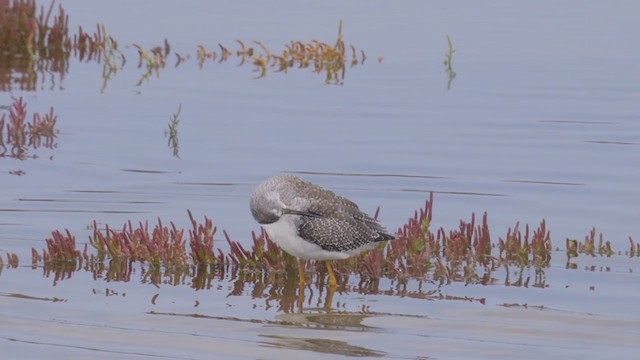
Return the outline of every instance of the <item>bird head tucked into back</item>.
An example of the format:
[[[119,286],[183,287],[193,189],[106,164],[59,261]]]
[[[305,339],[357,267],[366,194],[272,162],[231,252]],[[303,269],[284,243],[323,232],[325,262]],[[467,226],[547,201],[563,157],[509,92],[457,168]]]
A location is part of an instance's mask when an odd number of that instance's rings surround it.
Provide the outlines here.
[[[316,217],[320,215],[307,211],[309,204],[309,200],[297,195],[297,188],[302,185],[307,184],[298,177],[290,175],[277,175],[261,183],[255,190],[251,198],[250,205],[251,212],[255,220],[261,224],[272,224],[279,220],[281,216],[285,214]]]
[[[250,209],[253,216],[269,237],[273,241],[285,252],[300,259],[327,260],[345,259],[369,249],[375,248],[378,242],[395,239],[378,220],[361,211],[356,203],[331,191],[292,175],[276,175],[259,184],[250,200]],[[334,288],[338,284],[328,261],[327,266],[329,274],[329,285]],[[300,274],[300,289],[304,288],[304,266],[299,266]]]
[[[261,224],[270,224],[276,222],[282,216],[285,205],[281,200],[279,195],[275,188],[270,187],[268,183],[262,183],[255,191],[251,198],[250,205],[251,213],[256,221]]]

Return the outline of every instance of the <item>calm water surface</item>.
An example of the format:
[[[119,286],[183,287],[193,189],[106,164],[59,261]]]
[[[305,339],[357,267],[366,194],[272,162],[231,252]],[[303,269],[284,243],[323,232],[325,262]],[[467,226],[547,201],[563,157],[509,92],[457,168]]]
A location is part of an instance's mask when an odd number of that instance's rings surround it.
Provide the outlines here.
[[[127,1],[59,1],[68,13],[71,30],[103,22],[128,59],[102,93],[102,64],[72,61],[65,76],[40,74],[36,91],[0,92],[0,105],[10,105],[12,96],[25,98],[30,113],[55,107],[60,132],[55,150],[36,149],[37,159],[0,159],[0,253],[13,252],[27,265],[32,246],[40,250],[52,230],[68,228],[84,243],[92,220],[117,227],[126,221],[173,220],[179,227],[188,225],[186,210],[209,216],[236,240],[244,241],[257,226],[248,212],[249,195],[256,183],[278,172],[293,172],[356,200],[366,212],[382,206],[381,220],[392,229],[401,225],[435,191],[434,226],[453,229],[461,218],[487,211],[494,241],[518,221],[534,224],[545,218],[555,246],[563,248],[565,237],[582,239],[593,226],[620,252],[628,248],[628,236],[640,241],[640,106],[640,50],[637,46],[639,4],[634,2],[550,1],[530,3],[454,1],[443,4],[421,2],[281,3],[139,1],[134,8]],[[335,295],[332,311],[326,311],[316,287],[302,313],[285,312],[251,295],[251,286],[232,296],[233,280],[220,280],[208,291],[195,291],[187,285],[141,285],[139,272],[128,282],[95,281],[89,272],[81,272],[55,284],[38,269],[5,269],[0,275],[0,335],[4,357],[99,358],[161,357],[184,359],[219,357],[258,358],[319,358],[351,356],[408,358],[619,357],[637,355],[640,318],[636,315],[638,262],[620,255],[611,259],[581,259],[576,271],[565,270],[564,253],[556,253],[552,267],[546,271],[547,287],[480,286],[411,284],[413,290],[485,301],[437,300],[391,294],[363,294],[352,289]],[[366,52],[366,64],[347,69],[343,86],[325,85],[323,75],[297,69],[256,80],[252,66],[209,62],[200,70],[194,56],[199,43],[216,50],[219,42],[235,51],[235,39],[260,40],[277,53],[291,40],[335,42],[339,19],[343,19],[345,41]],[[140,86],[135,86],[145,70],[136,68],[136,44],[151,49],[167,38],[175,51],[192,57],[175,69],[172,54],[167,67]],[[180,158],[173,157],[163,132],[180,103]],[[443,63],[449,33],[455,48],[451,89]],[[380,289],[395,289],[388,279]]]

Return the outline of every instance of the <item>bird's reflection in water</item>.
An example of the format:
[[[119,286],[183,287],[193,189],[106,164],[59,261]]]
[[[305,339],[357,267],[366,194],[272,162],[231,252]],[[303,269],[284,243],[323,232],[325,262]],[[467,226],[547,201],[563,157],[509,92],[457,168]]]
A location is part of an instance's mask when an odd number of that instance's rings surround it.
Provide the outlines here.
[[[328,313],[345,310],[348,301],[356,294],[372,296],[392,296],[431,300],[458,300],[484,302],[484,298],[460,297],[446,294],[446,287],[430,279],[414,279],[407,281],[399,281],[395,279],[380,279],[363,277],[356,274],[338,274],[336,287],[327,286],[328,276],[325,268],[321,266],[310,266],[311,270],[307,269],[305,285],[301,289],[297,268],[292,266],[283,271],[242,270],[236,267],[210,265],[194,267],[159,267],[148,264],[126,260],[113,260],[103,263],[85,263],[80,266],[49,266],[42,268],[44,277],[53,279],[53,287],[62,281],[73,281],[76,272],[90,272],[94,281],[151,284],[159,288],[167,286],[188,286],[197,291],[218,291],[226,293],[226,297],[250,297],[255,300],[259,299],[266,310],[274,310],[279,313],[303,313],[307,311]],[[367,312],[364,304],[360,312]],[[519,272],[520,277],[527,276],[523,272]],[[492,278],[492,283],[499,281]],[[511,286],[518,283],[510,282]]]
[[[262,335],[263,339],[263,343],[267,346],[284,349],[290,349],[303,350],[327,354],[335,354],[344,356],[359,357],[383,357],[387,355],[383,352],[374,350],[359,346],[352,345],[347,342],[338,340],[317,338],[302,338],[290,336],[272,335]]]
[[[291,313],[297,312],[300,313],[307,308],[315,310],[320,309],[329,312],[333,310],[333,298],[336,291],[346,291],[346,285],[343,281],[339,283],[337,287],[332,287],[326,286],[326,275],[319,273],[315,276],[311,276],[311,282],[306,282],[302,288],[299,280],[298,273],[295,269],[288,269],[286,272],[277,274],[262,276],[262,274],[248,273],[243,273],[233,280],[233,295],[240,295],[244,293],[245,287],[252,287],[251,294],[254,299],[261,298],[265,298],[265,306],[267,310],[275,308],[278,312]]]

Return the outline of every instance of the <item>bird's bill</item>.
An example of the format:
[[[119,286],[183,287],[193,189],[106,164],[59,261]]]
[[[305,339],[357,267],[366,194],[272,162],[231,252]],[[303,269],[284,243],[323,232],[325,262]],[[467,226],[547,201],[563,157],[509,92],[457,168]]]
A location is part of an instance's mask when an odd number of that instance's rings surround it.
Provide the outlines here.
[[[282,212],[284,214],[288,214],[304,216],[313,217],[318,217],[316,218],[322,217],[321,215],[308,211],[302,211],[291,209],[284,208]]]

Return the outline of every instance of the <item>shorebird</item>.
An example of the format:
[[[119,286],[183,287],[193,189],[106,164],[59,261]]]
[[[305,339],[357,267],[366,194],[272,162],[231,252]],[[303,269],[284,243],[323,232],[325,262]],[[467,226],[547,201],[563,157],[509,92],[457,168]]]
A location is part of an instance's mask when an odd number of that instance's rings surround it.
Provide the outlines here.
[[[299,260],[300,285],[304,287],[304,269],[300,261],[312,259],[326,262],[329,278],[329,286],[335,287],[337,282],[329,260],[346,259],[363,251],[375,247],[378,242],[394,239],[380,222],[360,210],[354,202],[331,191],[292,175],[276,175],[259,184],[252,196],[250,203],[251,212],[254,218],[265,230],[270,238],[285,251]]]

